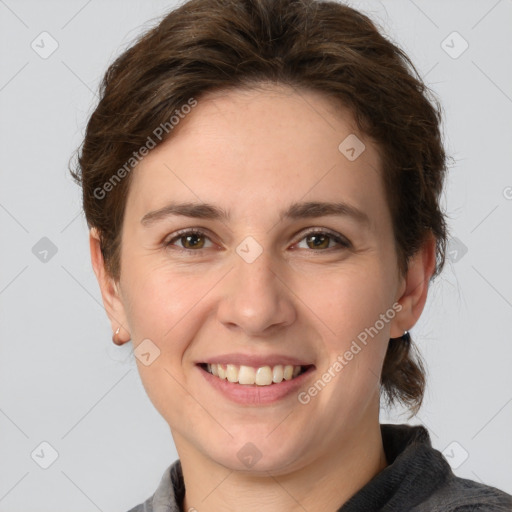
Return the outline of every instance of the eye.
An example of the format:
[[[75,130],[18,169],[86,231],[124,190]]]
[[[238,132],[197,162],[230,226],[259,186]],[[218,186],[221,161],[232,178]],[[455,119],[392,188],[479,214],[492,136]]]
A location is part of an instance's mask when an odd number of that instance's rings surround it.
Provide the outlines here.
[[[328,245],[333,241],[343,248],[347,248],[351,247],[351,243],[346,239],[337,233],[321,228],[307,231],[301,240],[306,240],[307,248],[313,248],[325,250],[326,249],[333,249]],[[321,252],[320,250],[315,252]]]
[[[174,237],[164,242],[165,247],[173,246],[175,241],[182,243],[182,247],[177,247],[182,249],[191,251],[198,250],[205,248],[205,240],[210,240],[203,231],[196,229],[188,229],[177,232]]]
[[[330,249],[334,248],[330,246],[333,241],[343,248],[350,248],[351,244],[348,240],[336,233],[322,228],[317,228],[304,233],[302,238],[299,243],[306,239],[307,249],[320,249],[320,251]],[[185,229],[176,233],[173,237],[164,242],[165,247],[176,246],[175,242],[182,243],[178,248],[186,251],[197,252],[208,247],[205,245],[207,241],[211,241],[204,231],[197,229]]]

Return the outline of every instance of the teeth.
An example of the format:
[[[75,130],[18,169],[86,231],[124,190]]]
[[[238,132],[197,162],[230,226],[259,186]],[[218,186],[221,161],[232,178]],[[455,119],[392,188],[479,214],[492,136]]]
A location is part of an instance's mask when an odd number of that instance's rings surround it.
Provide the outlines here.
[[[228,381],[233,383],[238,382],[239,373],[239,369],[234,365],[230,364],[228,364],[226,370],[226,376]]]
[[[238,374],[238,382],[241,384],[254,384],[256,379],[256,372],[254,368],[246,366],[240,366],[240,368]]]
[[[273,380],[273,375],[272,370],[270,366],[265,366],[257,369],[255,378],[254,383],[261,386],[271,385]]]
[[[284,370],[282,365],[276,365],[273,369],[273,381],[274,383],[278,383],[282,381],[283,379],[284,374]]]
[[[223,379],[227,379],[229,382],[250,385],[267,386],[273,383],[279,383],[285,380],[290,380],[296,377],[300,374],[302,367],[290,365],[277,365],[273,367],[268,366],[264,366],[257,368],[241,365],[240,366],[231,364],[224,365],[218,364],[207,364],[207,371],[213,375]]]

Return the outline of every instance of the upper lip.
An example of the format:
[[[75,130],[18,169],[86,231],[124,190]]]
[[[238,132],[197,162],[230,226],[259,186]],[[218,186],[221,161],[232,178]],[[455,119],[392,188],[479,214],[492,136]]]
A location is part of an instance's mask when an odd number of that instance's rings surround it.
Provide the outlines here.
[[[202,361],[198,362],[198,364],[228,364],[250,366],[255,367],[283,365],[304,366],[311,366],[313,363],[292,356],[275,354],[267,355],[250,355],[238,353],[227,354],[209,357]]]

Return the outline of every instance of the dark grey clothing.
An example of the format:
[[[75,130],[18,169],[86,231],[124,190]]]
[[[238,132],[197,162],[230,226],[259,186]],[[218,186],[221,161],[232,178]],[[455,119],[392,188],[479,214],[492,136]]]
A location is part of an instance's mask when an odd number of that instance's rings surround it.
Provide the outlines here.
[[[381,430],[386,457],[389,465],[352,496],[337,512],[508,512],[512,512],[512,496],[496,488],[455,476],[450,466],[441,452],[433,448],[428,432],[423,426],[381,424]],[[128,512],[184,512],[181,508],[185,490],[180,461],[176,460],[165,472],[155,493],[143,503]]]

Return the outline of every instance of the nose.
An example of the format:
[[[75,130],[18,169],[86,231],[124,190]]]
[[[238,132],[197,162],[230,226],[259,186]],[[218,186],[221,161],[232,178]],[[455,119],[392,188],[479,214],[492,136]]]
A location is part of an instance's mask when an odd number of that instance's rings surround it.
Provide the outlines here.
[[[269,250],[265,250],[253,261],[247,260],[235,253],[233,258],[234,267],[229,273],[223,283],[222,296],[217,311],[219,321],[230,329],[239,329],[249,336],[264,336],[292,324],[296,317],[296,307],[294,303],[294,295],[287,282],[287,267],[286,263],[276,261]]]

